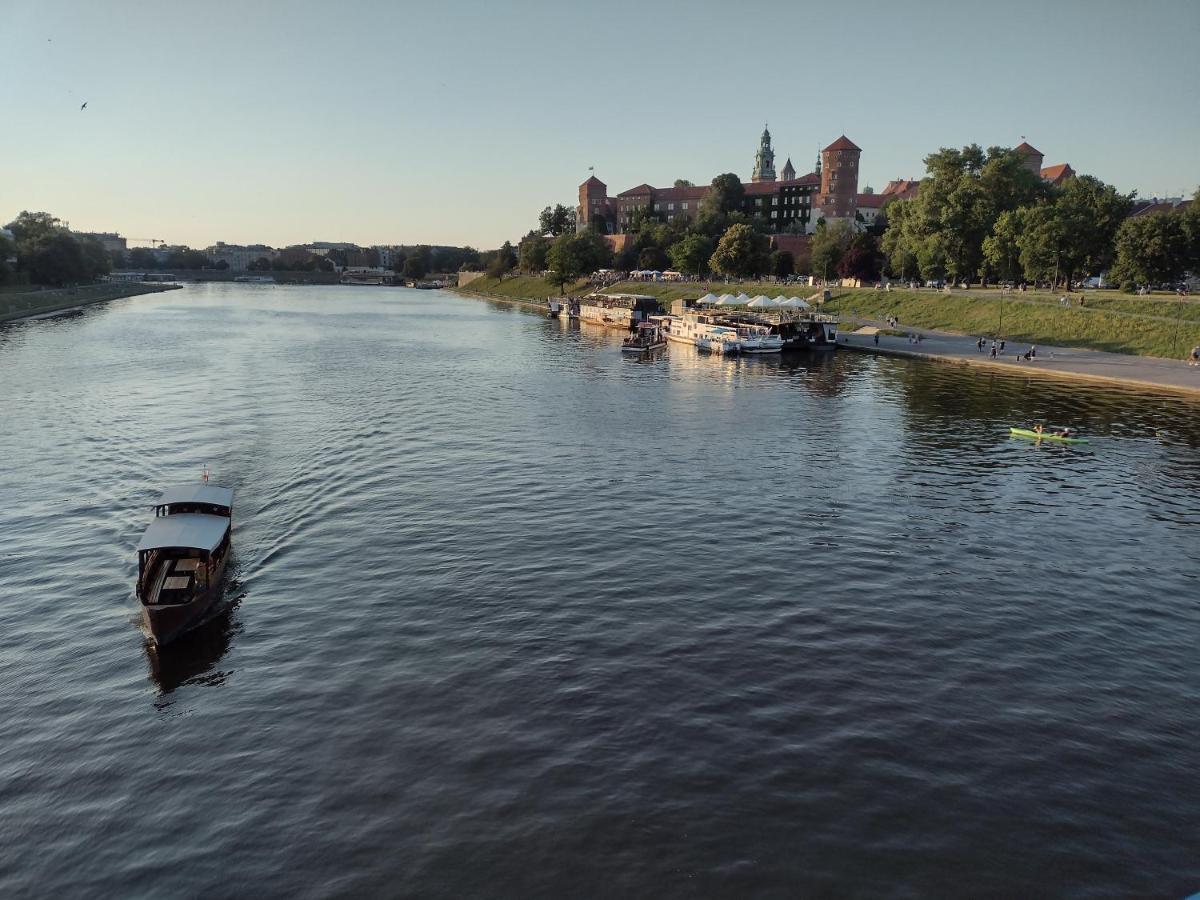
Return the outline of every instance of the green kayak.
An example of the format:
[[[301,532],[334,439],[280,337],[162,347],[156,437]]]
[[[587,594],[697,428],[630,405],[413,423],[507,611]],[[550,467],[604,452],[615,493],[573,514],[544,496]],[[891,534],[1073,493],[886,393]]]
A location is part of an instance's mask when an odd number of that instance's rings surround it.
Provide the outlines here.
[[[1083,443],[1088,443],[1088,440],[1080,438],[1059,436],[1048,432],[1040,434],[1033,430],[1011,427],[1009,432],[1013,436],[1042,440],[1049,440],[1072,444]]]

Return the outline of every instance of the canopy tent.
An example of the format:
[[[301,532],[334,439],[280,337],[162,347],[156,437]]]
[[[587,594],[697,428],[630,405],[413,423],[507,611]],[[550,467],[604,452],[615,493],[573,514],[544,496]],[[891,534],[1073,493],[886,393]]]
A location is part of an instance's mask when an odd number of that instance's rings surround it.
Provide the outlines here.
[[[157,517],[145,531],[136,550],[143,551],[167,548],[181,548],[198,549],[211,553],[220,545],[231,524],[230,518],[204,514],[188,513]]]
[[[745,304],[751,308],[758,308],[771,307],[775,305],[770,299],[764,295],[758,295]]]
[[[729,294],[723,294],[718,301],[718,305],[727,306],[732,306],[741,305],[742,302],[739,298]]]
[[[739,305],[744,305],[749,303],[750,297],[744,293],[740,293],[736,298],[736,303]]]
[[[699,304],[710,305],[716,304],[719,300],[718,296],[710,292],[702,297],[697,301]]]
[[[810,304],[798,297],[792,296],[779,305],[794,308],[806,309],[810,308]]]
[[[787,298],[781,294],[771,298],[773,304],[780,306],[786,302]]]
[[[233,493],[232,489],[213,484],[198,482],[169,486],[164,491],[154,505],[158,506],[180,504],[203,504],[224,507],[232,507]]]

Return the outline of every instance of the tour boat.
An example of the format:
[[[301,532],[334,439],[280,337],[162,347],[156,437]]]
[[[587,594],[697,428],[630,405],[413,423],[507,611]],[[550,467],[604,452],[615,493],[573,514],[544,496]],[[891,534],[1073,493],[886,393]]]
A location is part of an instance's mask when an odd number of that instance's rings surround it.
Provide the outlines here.
[[[632,294],[611,294],[593,293],[579,301],[579,316],[581,320],[624,330],[633,330],[639,322],[647,321],[649,317],[659,311],[659,302],[656,297]]]
[[[779,334],[773,332],[771,327],[767,325],[749,324],[740,324],[735,327],[741,342],[740,352],[757,354],[782,352],[783,347],[783,340]]]
[[[565,301],[557,299],[548,299],[547,304],[549,317],[558,319],[565,305]]]
[[[655,317],[651,320],[660,323],[668,340],[692,345],[700,349],[719,354],[735,354],[741,351],[741,339],[736,328],[718,324],[714,321],[715,317],[702,314],[693,314],[684,316],[670,315]]]
[[[662,328],[657,324],[650,322],[638,323],[636,332],[623,340],[622,351],[632,353],[642,353],[664,348],[667,342]]]
[[[201,482],[168,487],[154,504],[155,517],[138,544],[139,573],[137,591],[147,631],[157,646],[167,644],[202,622],[221,596],[223,576],[231,546],[233,490],[207,482],[207,471]]]

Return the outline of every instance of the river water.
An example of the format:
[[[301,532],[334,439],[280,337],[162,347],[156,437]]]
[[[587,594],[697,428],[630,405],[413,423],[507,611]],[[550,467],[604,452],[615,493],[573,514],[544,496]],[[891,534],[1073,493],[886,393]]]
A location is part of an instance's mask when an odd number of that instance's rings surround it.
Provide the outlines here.
[[[673,346],[656,360],[623,359],[615,333],[558,323],[530,310],[405,289],[199,285],[0,329],[0,674],[0,894],[7,896],[770,896],[1179,897],[1200,887],[1200,406],[1183,400],[843,353],[729,361]],[[153,653],[138,626],[135,546],[160,486],[197,477],[203,465],[237,493],[228,610],[179,646]],[[1090,445],[1041,446],[1007,437],[1007,426],[1040,420],[1080,426]]]

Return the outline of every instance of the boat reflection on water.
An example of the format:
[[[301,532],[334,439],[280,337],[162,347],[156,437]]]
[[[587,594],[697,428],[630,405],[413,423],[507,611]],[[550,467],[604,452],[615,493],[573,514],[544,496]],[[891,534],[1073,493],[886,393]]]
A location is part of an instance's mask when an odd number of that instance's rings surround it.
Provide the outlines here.
[[[224,683],[230,672],[216,668],[243,627],[234,615],[243,595],[233,593],[234,585],[230,585],[231,600],[222,601],[219,609],[204,622],[170,644],[161,647],[149,638],[144,643],[151,678],[158,687],[160,696],[169,694],[185,684],[218,685]]]

